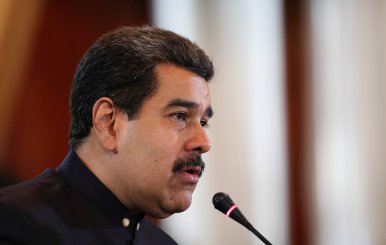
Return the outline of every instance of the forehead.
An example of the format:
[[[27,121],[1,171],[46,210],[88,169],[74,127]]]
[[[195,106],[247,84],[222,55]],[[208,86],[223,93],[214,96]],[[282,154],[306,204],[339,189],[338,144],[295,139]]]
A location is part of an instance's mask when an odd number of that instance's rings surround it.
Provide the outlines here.
[[[205,79],[194,73],[190,71],[172,64],[160,64],[156,66],[157,82],[157,90],[155,94],[152,99],[157,100],[161,100],[165,103],[170,100],[181,99],[191,101],[197,104],[205,109],[206,107],[210,106],[210,93],[208,85]]]

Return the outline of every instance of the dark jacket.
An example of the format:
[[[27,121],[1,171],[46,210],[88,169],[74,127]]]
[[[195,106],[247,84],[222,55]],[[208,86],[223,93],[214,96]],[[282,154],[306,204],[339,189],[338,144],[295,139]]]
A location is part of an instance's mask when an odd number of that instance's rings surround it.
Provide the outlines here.
[[[144,218],[144,215],[134,215],[118,201],[115,197],[81,161],[75,153],[71,151],[56,170],[48,169],[35,178],[16,185],[0,189],[0,244],[106,244],[110,245],[117,244],[176,244],[174,240],[156,226]]]

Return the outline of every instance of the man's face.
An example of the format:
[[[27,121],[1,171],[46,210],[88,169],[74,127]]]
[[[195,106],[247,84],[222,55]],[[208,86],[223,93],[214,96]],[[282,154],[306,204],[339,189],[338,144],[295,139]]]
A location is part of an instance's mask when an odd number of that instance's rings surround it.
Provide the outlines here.
[[[199,155],[210,150],[210,144],[204,128],[212,113],[209,89],[206,81],[196,74],[182,68],[169,64],[161,64],[156,67],[158,78],[158,85],[156,93],[151,97],[144,101],[137,119],[127,121],[127,116],[123,113],[119,113],[116,120],[117,132],[117,147],[119,160],[116,165],[116,183],[121,186],[120,195],[123,203],[135,212],[144,212],[154,217],[165,218],[176,212],[182,212],[190,206],[194,190],[203,170],[203,163]]]

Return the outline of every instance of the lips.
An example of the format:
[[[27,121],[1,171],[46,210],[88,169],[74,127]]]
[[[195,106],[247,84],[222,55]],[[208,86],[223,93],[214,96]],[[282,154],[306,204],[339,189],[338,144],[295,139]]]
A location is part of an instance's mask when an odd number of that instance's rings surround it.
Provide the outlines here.
[[[202,172],[202,168],[199,166],[187,166],[189,167],[185,167],[180,171],[183,172],[187,172],[188,174],[197,175],[199,177],[201,177]]]
[[[197,184],[202,173],[202,168],[199,166],[187,166],[189,167],[185,167],[176,173],[179,177],[181,177],[182,182],[186,184]]]
[[[192,155],[185,159],[180,158],[175,161],[172,171],[178,176],[182,184],[187,185],[193,185],[197,184],[203,172],[205,167],[205,163],[202,160],[201,156],[199,155]]]

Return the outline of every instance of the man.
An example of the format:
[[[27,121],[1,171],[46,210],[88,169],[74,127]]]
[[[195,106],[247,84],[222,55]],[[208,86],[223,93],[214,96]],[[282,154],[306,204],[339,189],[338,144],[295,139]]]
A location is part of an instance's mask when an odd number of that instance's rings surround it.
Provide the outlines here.
[[[56,170],[47,170],[37,178],[0,190],[0,244],[176,244],[173,239],[154,225],[143,219],[145,214],[157,218],[165,218],[177,212],[182,212],[190,206],[193,192],[205,166],[200,155],[210,150],[210,144],[204,128],[213,114],[207,82],[213,77],[213,67],[209,58],[199,47],[188,40],[172,32],[152,27],[123,27],[101,37],[86,53],[78,67],[72,85],[71,104],[70,152]]]

